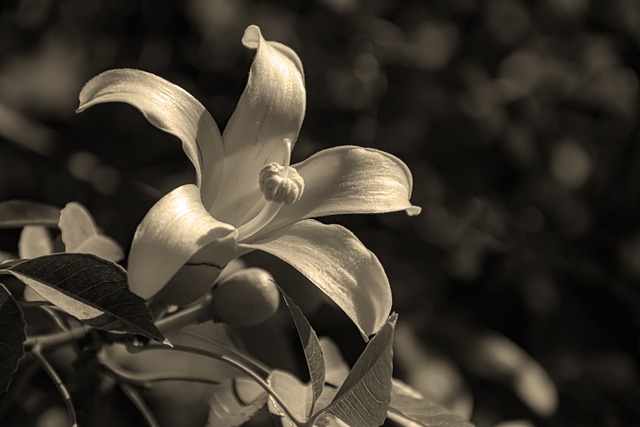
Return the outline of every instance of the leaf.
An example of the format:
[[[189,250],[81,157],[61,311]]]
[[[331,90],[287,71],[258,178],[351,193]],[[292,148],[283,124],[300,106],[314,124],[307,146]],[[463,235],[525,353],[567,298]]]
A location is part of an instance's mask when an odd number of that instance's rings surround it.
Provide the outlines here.
[[[22,200],[11,200],[0,203],[0,228],[20,228],[29,225],[42,225],[52,227],[56,227],[60,216],[60,210],[56,207],[42,203]]]
[[[344,359],[337,345],[329,337],[321,337],[319,340],[324,360],[325,368],[325,382],[336,387],[340,387],[348,376],[350,368],[346,361]]]
[[[53,251],[53,242],[46,227],[39,225],[27,225],[22,229],[18,245],[18,251],[20,259],[28,259],[51,254]]]
[[[18,245],[18,254],[21,259],[28,259],[46,255],[50,255],[53,251],[53,242],[46,227],[39,225],[27,225],[22,229]],[[43,301],[43,298],[32,289],[29,286],[25,287],[23,296],[26,301]]]
[[[403,426],[408,427],[472,427],[471,423],[438,404],[423,399],[420,393],[398,380],[393,379],[393,383],[391,403],[388,412],[389,418]]]
[[[7,391],[13,374],[16,370],[19,359],[23,356],[23,343],[26,339],[25,330],[25,324],[21,310],[17,303],[4,285],[0,283],[0,331],[2,331],[2,340],[0,340],[0,393]]]
[[[351,427],[369,427],[383,425],[391,399],[392,362],[393,354],[393,338],[397,315],[393,313],[381,329],[369,343],[340,388],[333,401],[323,411],[339,418]]]
[[[165,338],[152,322],[150,313],[143,300],[128,290],[126,272],[116,264],[93,255],[61,253],[36,258],[17,263],[0,271],[11,274],[33,289],[40,295],[58,307],[94,328],[111,331],[130,332],[151,338],[163,342]]]
[[[240,426],[244,423],[252,418],[266,403],[267,393],[252,380],[245,378],[239,377],[225,382],[213,390],[209,399],[209,417],[206,427],[233,427]]]
[[[70,202],[60,211],[60,219],[58,225],[61,231],[61,238],[65,245],[66,252],[93,254],[112,261],[118,261],[122,259],[124,255],[118,243],[109,237],[100,233],[91,215],[84,206],[76,202]]]
[[[311,415],[314,409],[316,402],[322,393],[325,380],[325,367],[323,354],[320,342],[315,332],[300,309],[281,289],[281,292],[292,317],[302,344],[310,376],[310,380],[312,389],[312,402],[308,412],[305,416],[306,419]]]
[[[305,422],[308,418],[311,408],[313,400],[313,393],[309,384],[303,383],[293,375],[285,371],[274,369],[271,373],[268,379],[268,383],[272,390],[283,400],[291,414],[299,420]],[[268,404],[269,411],[273,414],[281,417],[282,423],[284,427],[295,427],[295,425],[272,397],[270,398]]]

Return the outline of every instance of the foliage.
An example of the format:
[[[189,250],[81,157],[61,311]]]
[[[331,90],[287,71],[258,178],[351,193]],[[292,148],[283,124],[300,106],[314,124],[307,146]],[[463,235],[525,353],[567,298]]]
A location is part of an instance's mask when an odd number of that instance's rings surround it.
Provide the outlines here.
[[[173,188],[193,180],[191,168],[172,138],[152,128],[127,106],[109,105],[76,117],[73,113],[82,83],[107,68],[130,67],[151,71],[185,87],[215,114],[220,126],[230,117],[245,82],[250,57],[236,47],[245,26],[257,22],[267,35],[297,49],[304,64],[309,99],[305,123],[292,162],[335,144],[358,144],[391,152],[406,161],[415,176],[414,202],[426,209],[412,221],[398,215],[336,217],[335,222],[347,226],[379,257],[390,280],[399,321],[395,332],[394,373],[425,396],[486,427],[517,419],[522,426],[633,424],[638,420],[638,353],[635,314],[638,310],[640,182],[637,171],[638,59],[633,47],[639,36],[637,2],[624,0],[402,1],[320,0],[316,2],[197,0],[166,2],[93,0],[17,1],[0,4],[3,67],[0,76],[0,200],[34,200],[59,207],[77,199],[89,208],[99,223],[127,251],[136,227],[153,203]],[[245,257],[248,263],[266,268],[309,318],[323,343],[329,334],[352,365],[363,349],[357,332],[303,277],[277,260],[255,253]],[[296,332],[279,314],[266,325],[233,331],[234,340],[252,342],[245,347],[272,366],[307,378],[289,335]],[[26,425],[49,409],[53,419],[61,407],[54,392],[36,406],[15,395],[0,397],[0,423]],[[33,392],[50,391],[48,378],[34,368],[30,358],[22,358],[13,385],[27,384]],[[50,308],[22,307],[29,325],[80,324]],[[15,259],[20,230],[4,228],[0,234],[0,259]],[[112,420],[114,425],[141,424],[117,387],[106,393],[129,419]],[[75,403],[91,411],[96,381],[76,382]],[[64,250],[55,228],[60,210],[55,207],[38,234],[50,235],[55,252]],[[2,280],[20,304],[22,286],[7,274]],[[83,356],[94,338],[93,333],[79,341]],[[64,370],[65,380],[77,381],[76,375]],[[269,422],[263,410],[254,423]],[[154,393],[143,391],[147,402]]]

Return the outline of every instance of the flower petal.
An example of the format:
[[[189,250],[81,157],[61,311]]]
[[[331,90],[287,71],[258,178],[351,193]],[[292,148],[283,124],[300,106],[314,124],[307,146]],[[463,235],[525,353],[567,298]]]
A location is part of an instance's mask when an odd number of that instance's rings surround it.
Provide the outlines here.
[[[216,277],[222,267],[235,256],[236,248],[235,240],[236,232],[234,228],[211,217],[202,204],[198,188],[191,183],[177,188],[162,198],[152,207],[138,227],[134,237],[128,261],[129,285],[133,292],[146,299],[156,294],[188,262],[197,269],[214,269]],[[194,300],[205,292],[214,283],[201,281],[190,283],[176,283],[185,299]],[[168,303],[174,302],[162,299]]]
[[[179,138],[184,151],[196,169],[197,185],[201,186],[205,203],[210,204],[217,191],[222,173],[223,148],[221,135],[215,122],[203,105],[190,94],[178,86],[150,73],[132,69],[114,69],[102,73],[85,84],[80,93],[80,105],[76,112],[81,112],[96,104],[110,102],[125,102],[140,110],[148,121],[156,127]]]
[[[379,330],[384,324],[390,312],[392,300],[389,282],[382,266],[374,254],[370,251],[347,229],[338,225],[326,225],[314,220],[305,220],[294,224],[283,232],[264,237],[259,241],[249,244],[240,244],[240,248],[258,249],[269,253],[287,262],[307,277],[342,309],[354,322],[365,338]]]
[[[374,149],[351,146],[339,146],[321,151],[294,166],[305,181],[304,193],[299,201],[289,206],[284,206],[279,213],[256,237],[301,219],[339,214],[374,213],[383,213],[404,210],[410,215],[418,215],[422,209],[410,203],[413,182],[410,170],[400,159],[388,153]]]
[[[257,50],[250,72],[248,82],[235,110],[224,131],[223,136],[225,156],[221,188],[230,189],[219,193],[210,210],[213,215],[223,221],[238,227],[247,216],[252,216],[260,210],[263,200],[258,188],[258,173],[267,163],[276,162],[282,165],[289,154],[283,141],[285,137],[295,143],[304,117],[306,98],[301,62],[295,52],[282,44],[264,40],[257,25],[247,27],[242,41],[246,47]]]

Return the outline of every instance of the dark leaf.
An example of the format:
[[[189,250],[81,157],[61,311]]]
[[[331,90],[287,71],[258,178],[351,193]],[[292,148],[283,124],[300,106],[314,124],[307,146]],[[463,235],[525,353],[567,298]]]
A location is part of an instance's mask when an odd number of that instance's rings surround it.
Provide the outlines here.
[[[25,325],[21,309],[5,286],[0,283],[0,329],[1,333],[0,348],[0,393],[4,392],[8,389],[11,378],[16,369],[19,360],[23,355],[23,343],[26,338],[24,329]]]
[[[228,381],[216,387],[212,392],[209,399],[209,415],[207,427],[235,427],[240,426],[253,417],[266,403],[267,393],[252,380],[240,377]]]
[[[291,314],[302,344],[309,372],[313,396],[312,404],[306,417],[310,416],[314,409],[316,402],[322,393],[325,379],[325,367],[322,349],[317,336],[315,332],[298,306],[281,290],[283,296]]]
[[[0,228],[20,228],[29,225],[40,225],[56,227],[58,223],[60,215],[60,209],[56,207],[42,203],[22,200],[8,200],[10,201],[0,202]]]
[[[131,292],[127,285],[126,272],[116,263],[88,254],[60,253],[26,260],[3,270],[12,274],[50,302],[92,327],[109,331],[127,332],[142,335],[163,342],[165,338],[152,322],[151,316],[144,300]]]
[[[397,380],[393,380],[392,397],[388,413],[389,418],[403,426],[410,427],[472,427],[471,423],[438,404],[423,399],[419,393],[407,385]]]
[[[339,418],[351,427],[369,427],[382,425],[387,416],[387,412],[391,399],[392,364],[393,352],[393,338],[397,315],[395,314],[390,317],[382,328],[369,343],[338,391],[333,401],[323,411]]]

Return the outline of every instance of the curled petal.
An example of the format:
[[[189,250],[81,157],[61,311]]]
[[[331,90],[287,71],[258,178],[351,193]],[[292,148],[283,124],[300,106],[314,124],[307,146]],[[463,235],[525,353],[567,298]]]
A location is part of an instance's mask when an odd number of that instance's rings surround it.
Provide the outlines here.
[[[234,228],[211,217],[202,204],[198,188],[191,183],[177,188],[162,198],[152,207],[138,227],[134,237],[128,261],[129,285],[132,291],[146,300],[161,290],[186,263],[198,268],[219,270],[235,256],[236,250],[235,238],[237,233]],[[213,284],[202,281],[188,283],[175,283],[176,287],[181,284],[183,297],[192,301],[204,293]],[[163,300],[168,303],[175,302]]]
[[[294,267],[308,278],[331,299],[351,318],[365,338],[379,330],[384,324],[390,312],[392,300],[389,282],[382,266],[374,254],[370,251],[347,229],[338,225],[326,225],[314,220],[305,220],[294,224],[281,233],[276,233],[253,243],[239,245],[243,248],[262,250],[280,258]]]
[[[301,62],[293,50],[279,43],[264,40],[257,25],[247,27],[242,41],[246,47],[257,50],[250,72],[248,82],[235,110],[224,131],[223,138],[225,156],[221,188],[233,188],[233,191],[220,192],[211,209],[212,214],[221,220],[236,226],[259,211],[263,201],[258,186],[258,174],[263,167],[272,162],[283,164],[290,155],[290,150],[282,141],[287,137],[292,143],[296,141],[305,113],[306,96]]]
[[[272,231],[301,219],[339,214],[374,213],[381,213],[405,210],[410,215],[418,215],[422,209],[410,203],[413,182],[410,170],[400,159],[388,153],[374,149],[351,146],[339,146],[321,151],[294,166],[305,182],[305,188],[301,199],[292,205],[284,206],[276,217],[256,236]]]
[[[208,204],[212,201],[218,188],[222,171],[223,148],[221,135],[215,122],[203,105],[190,94],[178,86],[150,73],[132,69],[114,69],[102,73],[90,80],[82,89],[79,96],[81,102],[76,112],[81,112],[95,104],[111,102],[122,102],[130,104],[139,110],[152,125],[181,139],[183,149],[196,169],[197,184],[202,187],[204,202]]]

